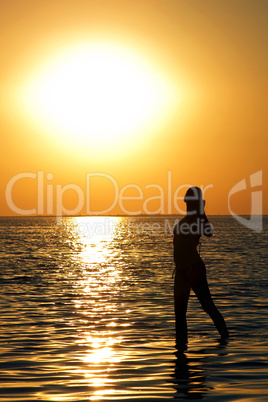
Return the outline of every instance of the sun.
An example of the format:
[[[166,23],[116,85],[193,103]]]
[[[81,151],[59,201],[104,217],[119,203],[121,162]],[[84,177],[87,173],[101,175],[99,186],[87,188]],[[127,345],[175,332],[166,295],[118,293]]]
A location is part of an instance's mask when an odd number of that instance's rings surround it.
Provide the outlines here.
[[[58,140],[66,142],[71,145],[113,147],[128,142],[130,138],[137,138],[158,125],[166,118],[175,101],[175,94],[174,87],[164,74],[138,54],[125,47],[109,43],[96,42],[80,44],[64,50],[55,55],[36,71],[31,76],[24,84],[20,92],[20,102],[26,115],[41,128]]]

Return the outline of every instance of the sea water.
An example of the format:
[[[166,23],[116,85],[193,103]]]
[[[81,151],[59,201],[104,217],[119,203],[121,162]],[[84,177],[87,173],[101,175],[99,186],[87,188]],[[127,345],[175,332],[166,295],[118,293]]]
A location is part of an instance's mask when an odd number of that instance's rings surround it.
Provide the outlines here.
[[[172,229],[177,217],[155,217],[67,217],[60,220],[53,218],[0,218],[0,281],[1,285],[0,302],[0,401],[46,401],[141,400],[153,401],[169,399],[216,401],[268,401],[268,329],[267,218],[264,216],[263,231],[258,233],[243,226],[231,217],[211,217],[215,235],[202,241],[201,256],[206,264],[209,284],[216,305],[224,317],[230,332],[230,339],[225,345],[219,341],[217,332],[209,317],[202,310],[193,293],[190,298],[187,315],[189,334],[189,348],[182,354],[175,349],[173,290],[173,270]]]

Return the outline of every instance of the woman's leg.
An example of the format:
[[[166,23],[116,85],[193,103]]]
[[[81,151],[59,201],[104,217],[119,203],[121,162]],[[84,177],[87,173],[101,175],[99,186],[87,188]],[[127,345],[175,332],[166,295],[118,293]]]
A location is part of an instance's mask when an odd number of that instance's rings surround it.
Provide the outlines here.
[[[188,302],[190,291],[190,287],[186,278],[181,272],[177,271],[175,276],[174,289],[175,318],[176,320],[176,344],[178,348],[184,347],[187,343],[187,324],[186,315]]]
[[[198,266],[198,276],[197,274],[198,279],[192,287],[202,306],[205,312],[210,316],[214,323],[218,331],[222,338],[228,338],[229,334],[223,317],[216,307],[212,299],[208,285],[206,275],[206,269],[203,263]]]

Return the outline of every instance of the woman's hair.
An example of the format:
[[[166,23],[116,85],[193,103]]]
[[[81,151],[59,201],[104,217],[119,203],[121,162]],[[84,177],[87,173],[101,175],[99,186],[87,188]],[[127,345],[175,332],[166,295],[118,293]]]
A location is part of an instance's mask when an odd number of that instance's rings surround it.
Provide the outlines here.
[[[184,198],[185,203],[186,201],[187,210],[187,214],[192,215],[200,215],[204,214],[204,201],[202,197],[202,192],[200,188],[198,187],[192,187],[188,189]]]
[[[191,202],[200,202],[202,199],[202,190],[198,187],[190,187],[187,191],[184,198],[184,202],[188,203]]]

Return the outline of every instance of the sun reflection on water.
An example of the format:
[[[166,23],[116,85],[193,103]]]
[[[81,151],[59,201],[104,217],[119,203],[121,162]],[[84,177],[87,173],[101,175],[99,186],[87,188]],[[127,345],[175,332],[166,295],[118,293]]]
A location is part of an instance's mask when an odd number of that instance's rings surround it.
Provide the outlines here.
[[[105,332],[90,334],[86,334],[82,342],[90,348],[87,351],[81,358],[82,362],[84,363],[82,372],[80,371],[84,376],[85,382],[88,386],[91,392],[90,399],[94,400],[99,399],[107,393],[116,393],[115,388],[113,391],[113,384],[117,381],[109,377],[110,372],[116,371],[115,364],[121,362],[124,356],[115,349],[116,345],[119,345],[123,340],[123,336],[118,336],[114,333],[109,331]]]
[[[77,217],[68,219],[65,224],[69,235],[73,245],[79,247],[79,258],[85,263],[97,263],[99,264],[105,262],[111,253],[109,246],[117,232],[122,218],[116,217]]]
[[[118,351],[118,346],[123,340],[118,326],[117,317],[118,304],[113,300],[122,279],[122,269],[114,264],[115,249],[114,244],[119,231],[122,218],[112,217],[77,217],[68,220],[65,226],[74,248],[78,250],[75,263],[81,267],[81,278],[79,278],[79,289],[80,295],[75,302],[75,307],[79,313],[84,315],[86,319],[93,319],[92,331],[81,331],[78,342],[85,351],[79,357],[82,363],[78,373],[83,375],[91,395],[89,399],[100,399],[109,389],[109,393],[113,393],[113,381],[109,376],[109,372],[117,369],[113,366],[124,358],[124,353]],[[101,325],[103,330],[97,329],[97,325]],[[120,327],[126,327],[121,323]]]

